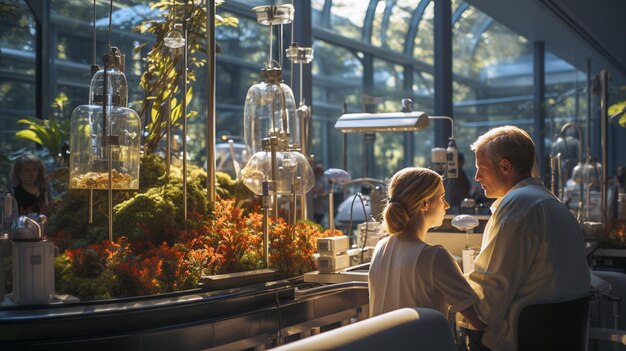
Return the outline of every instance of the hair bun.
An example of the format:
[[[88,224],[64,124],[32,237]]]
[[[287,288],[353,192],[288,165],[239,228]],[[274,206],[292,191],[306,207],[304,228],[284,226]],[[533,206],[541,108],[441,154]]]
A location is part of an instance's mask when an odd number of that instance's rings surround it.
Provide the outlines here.
[[[400,232],[404,229],[408,222],[409,218],[407,211],[403,205],[394,201],[390,201],[387,206],[384,213],[385,222],[390,233],[396,233]]]

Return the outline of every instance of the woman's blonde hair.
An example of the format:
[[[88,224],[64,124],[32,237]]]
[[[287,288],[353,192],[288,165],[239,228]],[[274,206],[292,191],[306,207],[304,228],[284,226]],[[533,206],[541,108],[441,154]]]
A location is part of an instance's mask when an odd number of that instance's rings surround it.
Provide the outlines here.
[[[428,200],[435,195],[442,180],[441,176],[435,172],[429,169],[417,167],[408,167],[399,171],[392,176],[387,187],[387,204],[383,212],[384,228],[389,234],[396,234],[404,230],[409,220],[425,203]]]
[[[11,181],[14,187],[21,185],[21,180],[20,175],[23,169],[26,164],[31,164],[35,166],[38,171],[38,175],[36,180],[36,184],[40,192],[43,194],[47,191],[47,183],[45,177],[45,168],[42,160],[38,157],[32,154],[26,153],[14,161],[11,171]]]

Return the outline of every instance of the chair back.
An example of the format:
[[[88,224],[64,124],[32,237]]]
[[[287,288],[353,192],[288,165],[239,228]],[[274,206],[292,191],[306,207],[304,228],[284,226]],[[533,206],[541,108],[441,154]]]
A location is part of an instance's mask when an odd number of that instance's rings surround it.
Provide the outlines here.
[[[561,302],[537,304],[527,306],[521,311],[518,321],[518,351],[533,351],[554,350],[583,351],[587,350],[591,293],[578,299]]]
[[[398,351],[411,350],[434,351],[457,351],[451,328],[445,316],[438,311],[426,308],[403,308],[312,336],[277,347],[271,350],[282,351],[321,351],[325,350],[342,351],[368,351],[391,350]]]

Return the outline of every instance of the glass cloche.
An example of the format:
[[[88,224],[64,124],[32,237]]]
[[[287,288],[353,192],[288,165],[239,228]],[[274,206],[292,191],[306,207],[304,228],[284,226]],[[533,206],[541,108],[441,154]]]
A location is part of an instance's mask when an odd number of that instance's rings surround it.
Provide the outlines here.
[[[278,150],[298,149],[299,137],[299,124],[295,116],[296,105],[294,95],[291,88],[282,82],[281,69],[276,67],[267,67],[262,70],[261,75],[264,81],[250,87],[246,96],[244,108],[244,137],[248,152],[252,155],[263,150],[262,145],[264,139],[274,136],[278,138]]]
[[[71,122],[70,157],[70,189],[108,189],[109,175],[109,149],[111,153],[111,167],[112,189],[122,189],[133,190],[139,188],[140,143],[141,123],[138,114],[133,110],[126,107],[128,99],[127,85],[125,76],[121,69],[123,65],[123,56],[117,47],[111,47],[104,60],[109,64],[105,73],[104,69],[97,71],[92,79],[90,87],[90,98],[89,105],[78,106],[72,113]]]
[[[306,193],[314,186],[314,175],[308,160],[300,152],[276,152],[276,193],[281,194],[289,194],[292,190],[298,178],[302,180],[302,191]],[[246,166],[241,172],[242,179],[245,186],[258,195],[262,195],[262,191],[263,181],[270,180],[271,170],[271,156],[270,152],[261,151],[254,154],[248,162]]]

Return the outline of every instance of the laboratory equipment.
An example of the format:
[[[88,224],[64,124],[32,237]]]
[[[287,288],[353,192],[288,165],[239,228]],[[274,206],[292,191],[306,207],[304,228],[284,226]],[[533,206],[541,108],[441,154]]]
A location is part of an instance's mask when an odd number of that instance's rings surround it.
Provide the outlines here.
[[[456,228],[461,231],[466,231],[465,248],[462,252],[463,272],[468,273],[472,271],[474,267],[473,264],[475,256],[475,252],[469,245],[469,234],[473,233],[473,229],[479,225],[479,221],[476,217],[469,215],[458,215],[453,218],[451,222],[452,226]]]
[[[20,216],[14,222],[9,237],[12,242],[12,272],[13,276],[11,300],[17,304],[35,304],[52,302],[55,296],[54,251],[54,246],[52,242],[47,240],[45,234],[47,219],[45,215],[39,215],[34,219],[27,216]]]
[[[329,193],[329,203],[328,207],[329,211],[329,220],[330,232],[334,231],[335,227],[334,222],[334,188],[335,184],[342,185],[350,182],[351,178],[350,174],[344,170],[336,168],[328,168],[324,173],[324,177],[329,184],[331,184],[331,189]]]

